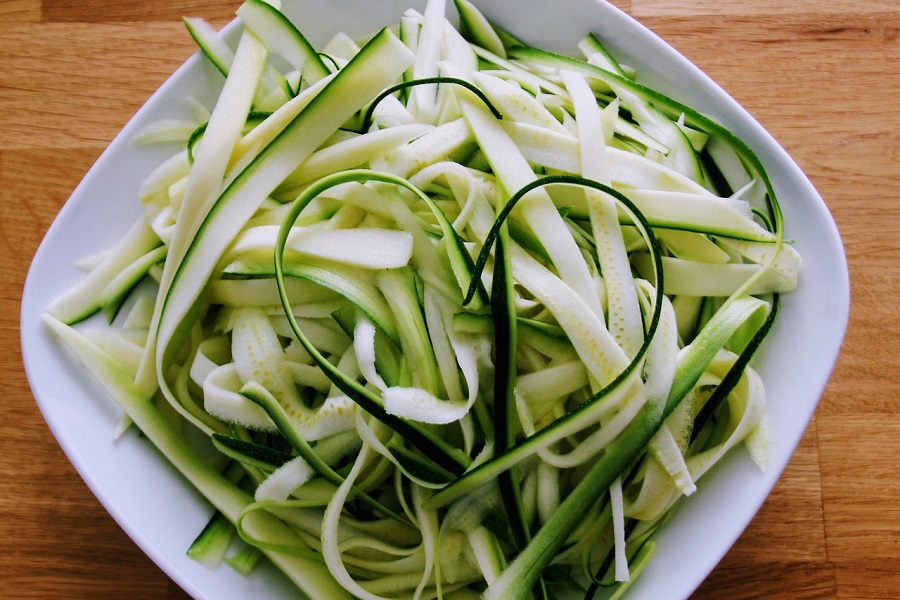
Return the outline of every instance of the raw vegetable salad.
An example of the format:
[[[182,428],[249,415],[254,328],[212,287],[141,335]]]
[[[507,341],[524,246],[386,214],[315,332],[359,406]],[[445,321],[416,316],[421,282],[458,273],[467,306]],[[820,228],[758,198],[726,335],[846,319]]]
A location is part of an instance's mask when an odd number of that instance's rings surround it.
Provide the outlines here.
[[[216,512],[187,552],[199,561],[247,572],[265,555],[312,598],[482,598],[619,597],[654,556],[653,535],[721,457],[741,443],[764,469],[767,449],[763,383],[750,364],[777,314],[778,296],[796,287],[801,258],[784,240],[782,215],[763,166],[747,145],[718,123],[639,82],[592,34],[581,40],[578,59],[541,50],[495,26],[469,0],[429,0],[423,12],[405,11],[397,24],[359,40],[342,33],[315,49],[275,3],[247,0],[237,11],[244,28],[233,46],[203,19],[185,18],[188,30],[225,82],[213,107],[185,97],[195,119],[161,123],[141,133],[137,143],[177,143],[181,149],[149,175],[140,192],[143,214],[113,249],[81,261],[87,276],[48,307],[44,320],[124,409],[118,433],[137,427],[209,500]]]

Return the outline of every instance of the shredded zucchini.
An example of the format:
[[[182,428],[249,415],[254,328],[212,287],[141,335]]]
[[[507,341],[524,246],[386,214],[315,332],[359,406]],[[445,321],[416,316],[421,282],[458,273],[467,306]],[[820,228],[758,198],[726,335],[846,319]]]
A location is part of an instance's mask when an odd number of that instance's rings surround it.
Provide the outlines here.
[[[764,168],[751,149],[724,127],[637,81],[591,34],[579,44],[583,60],[535,49],[493,25],[468,0],[454,0],[459,26],[446,0],[430,0],[424,12],[405,11],[397,27],[357,40],[340,32],[318,52],[302,34],[273,3],[249,0],[237,12],[246,27],[234,49],[200,19],[185,19],[189,32],[226,80],[215,107],[197,107],[200,124],[167,122],[142,134],[142,143],[181,141],[185,148],[146,179],[139,199],[146,213],[109,252],[81,262],[88,274],[47,308],[46,323],[122,405],[125,427],[133,422],[218,509],[188,553],[199,560],[248,572],[263,554],[315,598],[550,598],[572,585],[622,595],[654,556],[651,537],[722,456],[744,441],[763,467],[765,384],[750,364],[774,321],[779,296],[795,288],[802,259],[785,241],[783,217]],[[227,555],[235,531],[245,546]],[[755,190],[764,192],[762,204],[742,197]]]

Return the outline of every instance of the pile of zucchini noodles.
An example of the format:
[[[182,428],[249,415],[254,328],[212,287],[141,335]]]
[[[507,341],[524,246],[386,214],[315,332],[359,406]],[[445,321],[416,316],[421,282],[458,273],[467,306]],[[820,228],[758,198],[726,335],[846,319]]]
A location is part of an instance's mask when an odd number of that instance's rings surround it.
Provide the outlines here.
[[[139,143],[177,143],[181,149],[149,176],[140,191],[143,214],[113,249],[80,262],[87,276],[48,308],[44,319],[117,400],[125,412],[119,435],[134,424],[209,500],[217,512],[188,552],[198,560],[247,572],[264,553],[312,598],[543,598],[569,587],[586,596],[623,593],[654,553],[653,534],[716,461],[740,443],[765,467],[764,385],[749,363],[774,320],[778,295],[794,289],[801,259],[784,240],[781,213],[764,169],[750,149],[721,125],[643,85],[590,34],[581,41],[577,60],[532,47],[493,25],[467,0],[456,0],[457,28],[445,0],[430,0],[422,13],[408,9],[397,24],[360,41],[341,33],[316,50],[275,5],[249,0],[237,11],[244,28],[234,48],[202,19],[184,20],[203,53],[226,78],[214,108],[187,98],[194,118],[160,123],[140,134]]]

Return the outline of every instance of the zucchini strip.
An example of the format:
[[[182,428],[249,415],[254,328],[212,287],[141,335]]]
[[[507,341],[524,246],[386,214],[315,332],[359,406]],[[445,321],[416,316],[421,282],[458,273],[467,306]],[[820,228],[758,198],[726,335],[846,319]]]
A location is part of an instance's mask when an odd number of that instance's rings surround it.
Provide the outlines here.
[[[387,88],[372,101],[363,116],[360,131],[362,133],[367,132],[370,128],[372,124],[372,116],[379,103],[387,97],[399,91],[420,85],[437,84],[452,84],[461,86],[467,89],[483,101],[492,113],[498,119],[503,119],[502,115],[478,87],[467,80],[453,77],[441,76],[436,76],[404,81]]]
[[[121,289],[119,285],[112,284],[137,261],[151,253],[159,246],[160,241],[152,229],[148,227],[144,219],[140,219],[131,226],[124,237],[106,254],[101,262],[91,270],[88,276],[55,300],[47,308],[47,312],[67,324],[73,324],[87,318],[102,308],[104,304],[104,290]]]
[[[247,0],[237,9],[236,13],[250,30],[266,43],[270,50],[284,58],[309,81],[313,83],[327,76],[330,72],[318,54],[302,34],[284,14],[274,6],[262,0]]]
[[[190,35],[195,41],[203,54],[223,76],[227,77],[234,58],[234,53],[231,49],[221,38],[218,32],[206,20],[196,17],[183,17],[183,22]]]
[[[222,193],[198,228],[197,235],[185,251],[183,261],[171,263],[174,271],[170,286],[161,290],[162,297],[159,302],[159,326],[155,333],[155,346],[151,345],[150,351],[154,354],[157,379],[164,394],[178,407],[168,388],[167,371],[180,349],[188,327],[201,310],[200,296],[212,272],[228,245],[271,191],[362,105],[401,73],[412,60],[410,53],[389,30],[383,30],[350,62],[250,164]],[[356,103],[333,103],[326,100],[334,95],[354,98]]]

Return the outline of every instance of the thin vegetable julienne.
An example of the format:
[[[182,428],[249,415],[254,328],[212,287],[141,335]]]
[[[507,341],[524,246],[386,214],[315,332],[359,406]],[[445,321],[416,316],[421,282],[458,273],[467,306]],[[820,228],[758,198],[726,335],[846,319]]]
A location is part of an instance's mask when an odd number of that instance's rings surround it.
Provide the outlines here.
[[[316,50],[277,8],[259,0],[248,0],[240,9],[250,40],[238,57],[207,23],[189,18],[185,24],[232,89],[249,73],[256,87],[240,89],[247,110],[197,110],[195,127],[178,124],[186,149],[150,175],[142,191],[147,221],[134,226],[143,241],[123,242],[118,256],[91,261],[96,273],[51,309],[81,319],[100,309],[119,317],[101,333],[72,328],[49,316],[47,322],[122,404],[129,416],[223,513],[195,546],[198,556],[246,571],[264,552],[313,597],[399,598],[483,593],[485,598],[551,597],[573,580],[614,585],[617,598],[640,573],[654,554],[652,535],[715,459],[758,426],[763,391],[749,361],[774,321],[777,297],[795,286],[799,257],[784,245],[783,218],[763,165],[748,146],[720,125],[635,80],[593,34],[582,40],[583,61],[532,48],[491,24],[469,0],[455,0],[461,27],[451,27],[445,0],[430,0],[424,14],[407,10],[395,36],[386,29],[362,45],[342,34]],[[240,487],[220,481],[149,400],[157,384],[178,412],[176,419],[210,433],[218,467],[245,474]],[[715,261],[728,266],[731,281],[705,287],[724,291],[721,298],[670,297],[664,286],[676,275],[700,282],[671,289],[704,289]],[[158,279],[163,274],[160,299],[131,303],[127,297],[145,274]],[[366,243],[366,256],[325,248],[330,239]],[[220,550],[236,530],[250,550],[223,557]],[[205,141],[231,137],[235,144],[202,157]],[[764,187],[765,211],[741,198]],[[304,576],[312,563],[323,577],[312,588]],[[591,164],[591,148],[604,150],[604,164]],[[268,52],[286,60],[259,62]]]

